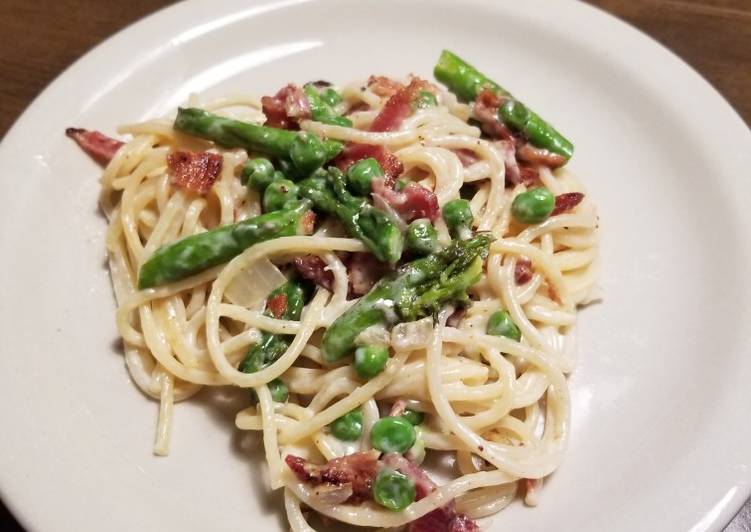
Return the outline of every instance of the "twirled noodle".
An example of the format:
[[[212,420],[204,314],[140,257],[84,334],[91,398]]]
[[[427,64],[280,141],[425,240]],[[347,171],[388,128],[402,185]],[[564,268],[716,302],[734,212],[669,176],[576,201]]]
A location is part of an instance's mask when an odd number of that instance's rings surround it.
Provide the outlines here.
[[[207,142],[174,131],[170,120],[153,120],[120,128],[133,137],[112,159],[102,177],[101,205],[110,222],[107,238],[110,269],[118,303],[117,324],[123,339],[127,367],[136,385],[161,403],[154,453],[167,455],[173,402],[188,398],[203,386],[231,385],[254,389],[259,404],[237,413],[238,429],[262,431],[271,489],[284,487],[285,506],[292,531],[311,532],[300,504],[343,522],[374,527],[401,527],[456,498],[458,510],[478,519],[499,511],[514,498],[520,479],[542,479],[559,465],[568,440],[570,409],[566,375],[573,368],[575,305],[591,301],[597,263],[598,221],[594,207],[587,199],[573,212],[556,215],[537,225],[521,226],[511,217],[511,202],[526,186],[506,187],[504,154],[499,144],[482,138],[480,129],[467,123],[471,110],[449,93],[440,93],[437,107],[417,110],[395,131],[374,133],[366,130],[387,99],[358,84],[343,88],[345,105],[361,105],[352,115],[353,128],[306,120],[301,128],[331,139],[384,146],[397,153],[407,173],[435,192],[440,205],[460,197],[465,183],[473,186],[469,199],[476,229],[494,234],[483,277],[472,290],[472,305],[459,325],[446,326],[451,309],[441,310],[428,343],[408,350],[396,349],[383,373],[364,383],[349,365],[325,365],[319,349],[321,332],[354,303],[348,296],[349,275],[340,254],[367,251],[360,240],[338,237],[326,223],[315,235],[278,238],[252,246],[228,263],[156,288],[136,289],[138,269],[159,247],[174,240],[245,219],[261,212],[259,197],[240,185],[234,170],[248,158],[245,150],[222,150]],[[369,430],[389,405],[400,399],[429,414],[420,434],[427,449],[454,453],[458,475],[403,511],[395,513],[368,502],[357,505],[327,503],[283,466],[283,457],[293,452],[318,462],[367,448]],[[234,278],[266,259],[280,263],[304,254],[320,255],[333,274],[332,292],[318,287],[299,321],[276,319],[229,301],[225,295]],[[222,154],[223,171],[205,198],[194,196],[170,184],[166,158],[173,148],[208,149]],[[236,368],[244,350],[259,341],[262,331],[290,335],[292,341],[281,356],[257,373],[243,373]],[[261,122],[260,100],[242,95],[206,103],[201,107],[221,114]],[[364,436],[350,446],[331,437],[326,426],[359,405],[364,412]],[[490,314],[506,308],[522,333],[522,342],[484,334]],[[541,166],[539,179],[555,194],[582,190],[579,182],[563,169],[554,173]],[[275,404],[267,384],[280,377],[291,392],[287,404]],[[518,286],[514,276],[519,259],[530,262],[533,271],[530,281]],[[446,224],[441,219],[436,223],[441,243],[451,240]],[[469,154],[474,161],[463,165],[457,153]]]

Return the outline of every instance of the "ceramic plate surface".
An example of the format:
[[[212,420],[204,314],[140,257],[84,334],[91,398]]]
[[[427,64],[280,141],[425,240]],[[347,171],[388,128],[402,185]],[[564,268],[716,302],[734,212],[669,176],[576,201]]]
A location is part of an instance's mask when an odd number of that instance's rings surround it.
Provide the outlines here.
[[[751,489],[751,353],[750,208],[751,133],[727,103],[700,77],[672,54],[625,24],[586,5],[568,1],[363,1],[323,0],[257,3],[226,1],[182,3],[153,15],[108,40],[69,69],[32,104],[0,145],[0,273],[1,485],[3,499],[31,531],[205,531],[286,529],[280,496],[266,494],[257,441],[233,428],[234,406],[213,393],[177,406],[170,458],[151,455],[157,405],[137,392],[124,367],[113,317],[114,304],[104,260],[105,221],[97,210],[98,170],[63,134],[67,125],[94,128],[113,134],[117,125],[166,114],[194,91],[208,96],[244,92],[267,94],[287,82],[327,79],[342,83],[374,73],[429,76],[442,47],[454,50],[524,99],[577,144],[572,166],[601,210],[603,303],[583,310],[579,322],[579,365],[572,378],[573,432],[565,462],[546,484],[537,509],[516,503],[490,520],[487,530],[602,532],[722,530]]]

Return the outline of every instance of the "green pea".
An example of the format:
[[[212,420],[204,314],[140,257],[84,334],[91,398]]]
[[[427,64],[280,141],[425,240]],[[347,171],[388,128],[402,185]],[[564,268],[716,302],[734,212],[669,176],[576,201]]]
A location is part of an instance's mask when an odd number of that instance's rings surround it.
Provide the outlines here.
[[[423,412],[415,411],[407,408],[401,416],[403,418],[410,422],[414,426],[420,425],[425,420],[425,415]]]
[[[374,424],[371,430],[370,439],[374,448],[386,453],[395,452],[402,453],[406,451],[414,444],[416,437],[416,432],[414,426],[407,420],[401,417],[390,416],[381,419]]]
[[[408,507],[416,499],[416,491],[414,483],[410,478],[399,472],[389,469],[382,469],[377,476],[372,491],[374,500],[379,504],[392,511],[401,511]]]
[[[486,330],[487,334],[495,336],[503,336],[518,341],[521,339],[521,333],[519,329],[513,321],[508,310],[502,310],[492,314],[488,320]]]
[[[360,377],[368,379],[372,378],[382,372],[386,365],[389,357],[389,351],[388,347],[380,345],[370,345],[366,346],[361,346],[356,349],[354,357],[354,368]]]
[[[288,201],[293,201],[298,199],[298,188],[295,183],[287,179],[278,179],[269,184],[264,192],[262,201],[265,213],[282,209]]]
[[[320,138],[313,134],[306,132],[300,132],[295,138],[292,143],[289,151],[291,160],[297,169],[303,172],[311,172],[321,166],[326,160],[327,155],[325,147]]]
[[[274,178],[274,167],[268,159],[262,158],[255,158],[249,160],[244,164],[241,175],[241,181],[245,186],[249,185],[262,192]]]
[[[503,105],[502,105],[498,112],[501,121],[517,131],[522,131],[527,125],[531,116],[529,111],[524,104],[515,100],[509,100]]]
[[[372,181],[377,177],[382,177],[384,173],[379,163],[373,158],[366,158],[351,165],[348,169],[346,175],[349,187],[355,195],[368,196],[371,192]]]
[[[332,116],[327,118],[325,122],[326,123],[333,125],[345,127],[352,127],[353,123],[350,119],[343,116],[337,116]]]
[[[473,216],[471,210],[469,201],[462,199],[455,199],[445,204],[442,211],[444,219],[449,229],[456,231],[462,228],[470,228],[473,221]]]
[[[512,215],[517,221],[527,224],[534,224],[542,222],[549,217],[555,206],[555,197],[547,188],[539,187],[520,194],[515,197],[512,203],[511,210]]]
[[[363,416],[360,409],[355,409],[335,420],[330,426],[332,434],[337,438],[344,441],[352,441],[356,440],[361,436],[363,428]]]
[[[432,93],[428,91],[420,91],[417,95],[417,97],[413,100],[412,105],[413,109],[420,109],[437,106],[437,101],[436,96]]]
[[[287,401],[289,395],[289,391],[287,386],[284,382],[277,378],[273,380],[268,383],[268,387],[273,401],[283,403]]]
[[[330,106],[335,106],[342,102],[343,98],[335,89],[330,87],[323,90],[320,94],[321,98]]]
[[[427,255],[438,250],[438,235],[436,230],[428,219],[418,219],[410,223],[407,229],[406,238],[406,243],[407,249],[421,255]]]

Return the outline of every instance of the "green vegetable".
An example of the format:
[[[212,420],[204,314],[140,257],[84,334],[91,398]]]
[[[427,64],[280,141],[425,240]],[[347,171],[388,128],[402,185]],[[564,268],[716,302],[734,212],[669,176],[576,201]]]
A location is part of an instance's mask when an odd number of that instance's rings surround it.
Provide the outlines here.
[[[286,351],[290,344],[292,336],[276,334],[264,331],[259,342],[250,347],[245,356],[238,366],[238,370],[245,373],[252,373],[260,371],[274,362]],[[305,303],[306,292],[301,280],[290,280],[268,294],[268,301],[281,295],[285,297],[286,305],[280,319],[293,320],[299,320]],[[278,378],[267,383],[273,400],[279,402],[285,402],[288,397],[288,387]],[[268,307],[263,314],[273,317],[271,311]],[[251,396],[255,397],[254,391]]]
[[[423,412],[415,411],[407,408],[401,416],[403,418],[410,422],[412,425],[416,426],[422,423],[425,419],[425,415]]]
[[[371,192],[373,179],[384,176],[384,172],[375,158],[366,158],[355,163],[349,167],[346,174],[348,186],[353,193],[362,196],[368,196]]]
[[[380,345],[359,346],[355,352],[355,357],[354,368],[360,377],[368,379],[372,378],[382,372],[385,367],[389,357],[389,351],[388,347]]]
[[[309,103],[312,119],[323,123],[348,127],[352,127],[352,121],[337,114],[333,107],[337,103],[328,103],[332,98],[332,93],[326,92],[328,98],[324,98],[323,93],[320,93],[314,85],[307,83],[304,87],[304,91],[307,97]],[[333,90],[333,99],[338,98],[341,102],[341,97]]]
[[[288,400],[289,392],[288,388],[284,382],[277,378],[273,380],[268,383],[268,387],[273,401],[283,403]]]
[[[210,140],[226,148],[243,148],[249,151],[258,152],[282,159],[292,160],[295,165],[303,164],[297,168],[302,171],[308,170],[314,162],[320,160],[322,164],[336,156],[344,146],[340,142],[316,138],[320,144],[315,145],[309,140],[296,141],[301,133],[292,131],[253,124],[218,116],[196,108],[180,108],[174,124],[174,128],[187,134]],[[296,153],[292,154],[293,146]]]
[[[442,215],[447,225],[454,236],[463,239],[471,237],[471,226],[473,222],[473,215],[471,211],[470,204],[466,199],[456,199],[448,202],[443,206]]]
[[[399,472],[389,469],[382,469],[377,476],[373,486],[373,498],[379,504],[392,511],[401,511],[408,507],[416,499],[416,491],[414,483],[410,478]]]
[[[299,183],[299,195],[312,200],[316,209],[338,217],[350,235],[361,240],[380,261],[394,263],[400,259],[403,248],[403,237],[397,226],[390,220],[386,214],[372,206],[364,197],[353,196],[347,189],[344,173],[332,166],[324,175],[317,174],[304,180]]]
[[[456,241],[443,250],[405,264],[392,274],[381,279],[370,291],[338,318],[325,332],[322,341],[323,358],[328,362],[333,362],[351,353],[354,349],[355,338],[365,329],[375,324],[390,325],[394,320],[411,321],[436,313],[443,304],[451,302],[465,302],[468,298],[467,290],[478,281],[482,273],[483,259],[487,253],[492,236],[482,234],[465,241]]]
[[[437,106],[437,101],[436,96],[432,93],[428,91],[420,91],[417,95],[417,97],[413,100],[412,105],[413,109],[420,109]]]
[[[344,441],[352,441],[356,440],[361,436],[363,428],[363,416],[360,409],[356,409],[336,419],[330,426],[332,434],[337,438]]]
[[[254,244],[275,238],[297,234],[301,216],[310,209],[311,203],[306,199],[288,205],[284,210],[276,211],[212,230],[187,237],[159,248],[140,268],[138,282],[139,289],[149,288],[185,278],[217,265],[224,263]]]
[[[568,160],[573,154],[574,148],[571,142],[535,113],[527,108],[517,100],[506,90],[460,58],[448,50],[444,50],[441,55],[434,69],[434,76],[443,83],[460,99],[466,101],[474,101],[478,94],[486,89],[492,91],[507,102],[499,108],[499,117],[503,122],[525,135],[533,145],[563,156]]]
[[[329,87],[320,92],[321,99],[330,106],[333,107],[337,105],[343,101],[343,97],[334,89]]]
[[[436,252],[438,248],[438,238],[437,231],[428,219],[418,219],[410,223],[407,229],[406,236],[406,246],[408,250],[420,255],[425,255]]]
[[[494,313],[489,317],[486,329],[487,334],[495,336],[503,336],[518,341],[521,339],[521,333],[519,329],[513,321],[508,310],[502,310]]]
[[[303,172],[311,172],[328,160],[327,155],[326,148],[323,141],[314,134],[307,132],[299,132],[291,144],[289,154],[294,165]]]
[[[515,197],[512,203],[511,210],[512,216],[519,222],[527,224],[536,224],[545,221],[550,215],[555,207],[555,197],[547,188],[539,187],[520,194]]]
[[[298,199],[298,188],[295,183],[287,179],[278,179],[270,183],[266,188],[263,194],[263,207],[265,212],[275,211],[280,210]]]
[[[407,420],[402,417],[397,417],[390,416],[379,419],[371,429],[370,437],[372,446],[376,449],[388,454],[392,452],[402,453],[406,452],[414,444],[416,437],[416,432],[414,426]]]
[[[395,183],[394,188],[396,191],[402,191],[413,181],[409,178],[404,176],[399,178],[398,178]]]
[[[256,158],[247,160],[244,164],[241,175],[241,180],[243,184],[252,186],[261,192],[269,185],[274,178],[275,170],[273,165],[267,158]]]

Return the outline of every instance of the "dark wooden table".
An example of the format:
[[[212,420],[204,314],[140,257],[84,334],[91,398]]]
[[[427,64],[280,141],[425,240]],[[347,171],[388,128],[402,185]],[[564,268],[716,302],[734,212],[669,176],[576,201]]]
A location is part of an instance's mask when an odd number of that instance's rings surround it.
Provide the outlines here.
[[[128,24],[172,2],[164,0],[132,0],[125,2],[93,0],[0,0],[0,116],[0,138],[34,97],[67,66],[95,45]],[[689,63],[719,90],[747,123],[751,125],[751,0],[587,0],[625,20],[661,42]],[[751,500],[726,530],[726,532],[751,532]],[[23,531],[0,505],[0,529],[12,532]]]

